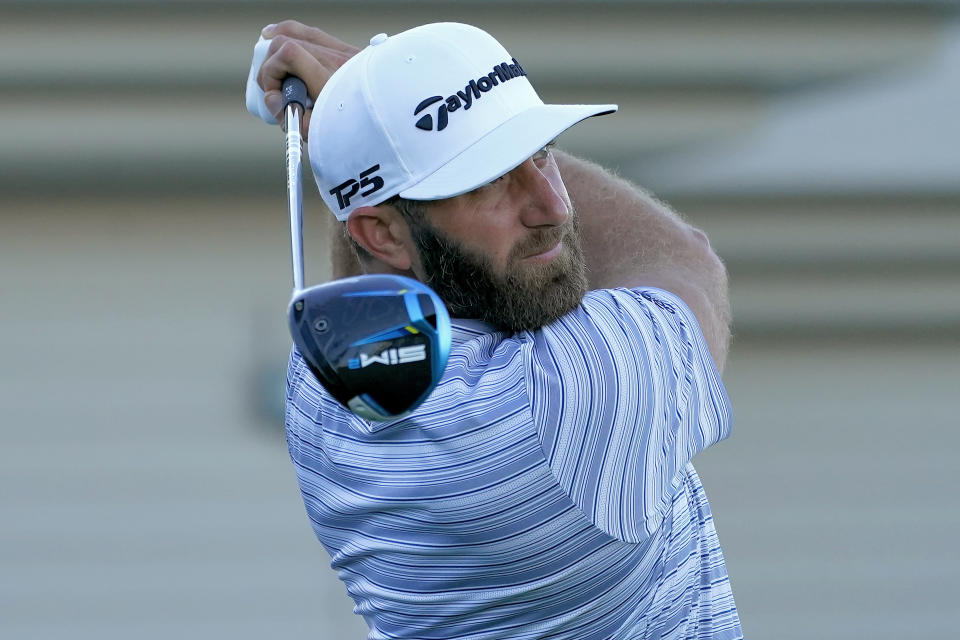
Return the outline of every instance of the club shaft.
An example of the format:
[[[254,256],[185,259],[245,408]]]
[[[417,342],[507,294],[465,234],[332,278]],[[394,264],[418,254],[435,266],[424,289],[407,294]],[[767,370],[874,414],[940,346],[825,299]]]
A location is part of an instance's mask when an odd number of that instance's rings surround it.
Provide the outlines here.
[[[287,190],[288,209],[290,220],[292,265],[294,294],[304,289],[303,226],[302,219],[302,148],[301,125],[302,108],[296,103],[291,103],[285,109],[286,152]]]

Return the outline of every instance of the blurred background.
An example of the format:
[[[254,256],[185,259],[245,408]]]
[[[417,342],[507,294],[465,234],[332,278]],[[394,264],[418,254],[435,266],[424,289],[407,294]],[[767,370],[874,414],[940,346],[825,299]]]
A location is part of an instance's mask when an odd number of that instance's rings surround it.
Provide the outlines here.
[[[440,20],[466,21],[491,31],[519,59],[546,101],[619,102],[620,113],[575,127],[559,144],[645,185],[707,231],[730,272],[736,336],[725,377],[737,417],[734,437],[695,459],[712,503],[746,638],[942,638],[956,634],[960,524],[955,456],[960,440],[960,28],[957,3],[942,1],[540,1],[376,2],[31,0],[0,2],[0,439],[0,638],[364,638],[365,628],[310,530],[282,438],[283,373],[289,345],[284,315],[291,283],[281,133],[246,114],[241,96],[259,28],[290,16],[362,45],[373,35]],[[328,219],[309,177],[306,183],[308,283],[328,277]]]

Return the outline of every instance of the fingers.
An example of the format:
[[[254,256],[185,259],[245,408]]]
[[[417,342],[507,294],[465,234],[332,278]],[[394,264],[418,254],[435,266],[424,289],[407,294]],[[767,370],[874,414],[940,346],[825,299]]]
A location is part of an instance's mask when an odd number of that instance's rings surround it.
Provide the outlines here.
[[[261,32],[265,38],[272,38],[278,35],[282,35],[345,53],[350,57],[357,52],[357,48],[344,42],[317,28],[292,20],[287,20],[267,27]]]
[[[340,64],[331,56],[327,56],[321,51],[316,51],[316,46],[281,36],[272,39],[268,53],[258,73],[258,82],[265,92],[280,90],[284,78],[289,75],[299,76],[306,84],[311,97],[317,96],[327,80]]]
[[[315,99],[333,73],[359,50],[318,29],[293,21],[285,21],[263,29],[264,36],[271,40],[267,55],[259,71],[257,79],[265,94],[265,103],[269,111],[279,120],[282,101],[280,92],[283,79],[289,75],[298,76],[306,83],[308,94]],[[309,119],[309,110],[305,119],[305,124]]]
[[[308,53],[321,65],[329,70],[330,74],[344,64],[353,54],[351,53],[302,40],[295,39],[284,35],[278,35],[270,40],[270,45],[268,49],[267,58],[280,54],[285,47],[292,46],[291,42],[303,49]]]
[[[258,75],[258,81],[265,92],[265,103],[269,111],[279,120],[278,114],[282,107],[282,100],[280,92],[283,79],[292,74],[302,79],[306,85],[308,94],[315,99],[332,74],[342,63],[333,58],[327,57],[319,61],[314,52],[308,51],[304,43],[292,40],[286,40],[272,45],[273,50],[263,62]]]

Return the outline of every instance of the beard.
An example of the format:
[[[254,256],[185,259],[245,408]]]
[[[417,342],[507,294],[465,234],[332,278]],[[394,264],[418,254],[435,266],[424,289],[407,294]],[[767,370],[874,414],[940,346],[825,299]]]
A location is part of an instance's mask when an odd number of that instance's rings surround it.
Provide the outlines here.
[[[577,219],[575,212],[563,226],[537,231],[511,250],[503,273],[498,271],[487,256],[468,250],[459,243],[443,235],[423,218],[410,226],[425,273],[425,281],[444,301],[452,317],[480,319],[504,331],[515,332],[537,329],[558,319],[578,306],[587,290],[586,270]],[[523,263],[523,257],[549,249],[562,239],[563,245],[561,253],[548,263]]]

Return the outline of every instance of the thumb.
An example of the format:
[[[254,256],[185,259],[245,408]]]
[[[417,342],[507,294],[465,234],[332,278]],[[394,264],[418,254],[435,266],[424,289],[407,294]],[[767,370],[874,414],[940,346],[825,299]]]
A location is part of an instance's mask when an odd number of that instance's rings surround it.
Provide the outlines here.
[[[272,90],[265,92],[264,101],[266,107],[280,125],[284,127],[283,101],[281,91]],[[305,141],[308,135],[309,125],[312,113],[312,109],[306,109],[303,113],[301,121],[301,135]]]
[[[273,115],[278,122],[282,120],[282,95],[280,91],[274,90],[265,92],[264,97],[264,103],[269,113]]]

